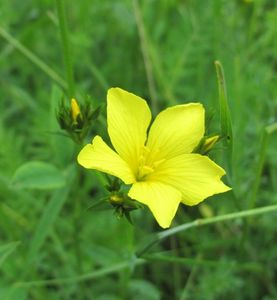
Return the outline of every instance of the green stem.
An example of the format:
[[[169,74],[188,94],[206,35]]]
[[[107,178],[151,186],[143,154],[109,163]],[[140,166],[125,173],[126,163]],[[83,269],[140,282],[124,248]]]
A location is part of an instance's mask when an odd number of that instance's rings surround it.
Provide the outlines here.
[[[233,150],[233,137],[232,128],[231,115],[228,103],[227,96],[226,84],[225,79],[223,66],[219,61],[215,61],[215,65],[217,77],[218,84],[219,100],[220,120],[221,126],[221,134],[224,139],[224,144],[225,148],[224,154],[227,166],[227,176],[229,180],[232,178]]]
[[[79,276],[75,276],[66,278],[58,278],[54,279],[44,280],[25,282],[21,282],[15,283],[15,287],[30,287],[37,286],[54,285],[69,284],[81,282],[102,277],[122,270],[130,267],[130,261],[125,261],[102,269],[84,274]],[[146,261],[142,259],[136,259],[132,264],[136,265],[140,265],[145,263]]]
[[[143,58],[146,74],[149,91],[151,99],[152,109],[156,114],[157,112],[158,100],[157,95],[154,78],[153,74],[151,61],[149,53],[149,47],[144,24],[138,0],[133,0],[133,8],[138,31]]]
[[[259,157],[257,165],[257,169],[255,175],[254,183],[251,189],[250,197],[248,201],[248,207],[251,209],[255,207],[257,199],[258,192],[260,185],[265,158],[268,145],[269,136],[276,131],[277,131],[277,123],[274,123],[264,128],[262,133],[261,144],[259,153]],[[241,245],[241,249],[243,249],[249,233],[249,227],[251,220],[247,220],[245,223],[244,229],[240,244]]]
[[[243,218],[251,216],[269,212],[277,210],[277,205],[273,205],[269,206],[264,207],[247,210],[242,211],[213,217],[204,219],[197,219],[189,223],[186,223],[182,225],[166,230],[155,235],[155,237],[149,242],[140,250],[136,252],[137,257],[141,257],[145,253],[154,245],[161,242],[163,240],[168,237],[183,231],[185,231],[191,228],[215,223],[223,221],[235,219],[239,218]]]
[[[273,124],[268,126],[263,129],[261,141],[261,145],[260,150],[259,157],[255,179],[250,198],[249,203],[249,209],[254,208],[256,203],[258,191],[260,184],[263,169],[268,143],[269,136],[275,131],[277,131],[277,122]]]
[[[136,258],[139,256],[137,253],[137,257],[129,261],[122,262],[109,267],[103,268],[99,270],[87,273],[82,275],[65,278],[59,278],[47,280],[34,281],[28,282],[19,282],[15,284],[15,287],[25,287],[38,286],[53,285],[70,284],[84,281],[99,278],[107,275],[113,273],[120,271],[124,269],[143,264],[144,264],[148,261],[144,259]],[[205,219],[199,219],[192,222],[184,224],[168,230],[156,234],[155,242],[157,243],[161,242],[165,238],[175,234],[193,227],[197,227],[227,220],[246,217],[270,212],[277,210],[277,205],[272,205],[259,208],[233,213],[223,215]],[[144,248],[150,249],[151,243]],[[142,256],[145,252],[141,251]]]
[[[60,32],[62,45],[63,56],[65,67],[68,86],[68,93],[70,98],[71,98],[75,96],[75,87],[73,71],[72,62],[72,58],[68,40],[68,31],[65,13],[64,2],[64,0],[56,0],[56,5],[58,16]]]
[[[0,27],[0,35],[11,45],[17,50],[23,54],[26,57],[35,65],[39,68],[62,88],[67,88],[67,84],[64,80],[64,79],[59,76],[55,71],[46,64],[38,57],[32,52],[23,45],[16,39],[7,32],[4,28]]]

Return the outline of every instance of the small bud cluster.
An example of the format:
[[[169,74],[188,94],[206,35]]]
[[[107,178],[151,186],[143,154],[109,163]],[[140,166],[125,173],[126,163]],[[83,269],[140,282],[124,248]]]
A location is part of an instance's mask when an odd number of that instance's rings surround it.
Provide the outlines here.
[[[143,205],[136,201],[130,198],[122,189],[122,187],[120,182],[117,178],[111,179],[111,178],[107,176],[108,184],[106,188],[110,193],[108,200],[115,210],[115,215],[119,218],[126,217],[127,221],[128,220],[131,224],[132,222],[130,215],[131,210],[132,211],[143,207]]]
[[[92,109],[92,106],[88,103],[83,104],[79,105],[76,99],[72,98],[71,101],[71,107],[65,105],[64,101],[61,101],[57,115],[57,119],[62,130],[65,130],[75,143],[82,143],[88,132],[91,126],[91,121],[96,120],[100,112],[100,107],[95,108],[97,109]]]

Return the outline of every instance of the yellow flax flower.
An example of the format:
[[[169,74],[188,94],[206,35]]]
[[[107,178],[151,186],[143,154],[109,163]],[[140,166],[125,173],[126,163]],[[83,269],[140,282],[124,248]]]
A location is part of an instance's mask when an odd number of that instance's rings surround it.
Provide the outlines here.
[[[193,103],[173,106],[159,113],[150,128],[149,133],[147,132],[151,119],[151,112],[145,100],[120,88],[112,88],[108,90],[107,101],[107,117],[108,133],[115,151],[108,146],[100,136],[95,136],[91,144],[86,145],[80,152],[78,156],[78,163],[87,169],[95,169],[110,174],[119,178],[126,184],[132,184],[127,196],[148,206],[161,227],[165,228],[169,227],[180,203],[181,202],[187,205],[195,205],[212,195],[225,192],[230,189],[220,179],[226,172],[206,156],[191,153],[204,135],[204,107],[198,103]]]

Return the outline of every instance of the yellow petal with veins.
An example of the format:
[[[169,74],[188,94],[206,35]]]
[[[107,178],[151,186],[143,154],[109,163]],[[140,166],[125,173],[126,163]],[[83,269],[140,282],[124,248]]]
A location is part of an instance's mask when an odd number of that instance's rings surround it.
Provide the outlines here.
[[[180,192],[174,188],[168,185],[158,182],[152,182],[149,181],[145,182],[137,182],[133,184],[128,194],[131,198],[136,200],[148,206],[157,221],[161,227],[165,228],[169,227],[175,215],[182,197]]]
[[[95,169],[109,174],[115,176],[119,178],[126,184],[130,184],[135,182],[135,178],[128,164],[114,151],[104,142],[100,136],[95,136],[91,144],[86,145],[80,152],[77,159],[79,164],[86,168],[91,169]]]
[[[182,193],[182,202],[187,205],[195,205],[212,195],[228,191],[231,189],[221,181],[221,177],[225,174],[225,171],[210,159],[208,157],[197,154],[183,154],[167,160],[163,163],[152,173],[148,175],[147,180],[152,181],[158,181],[173,187]]]
[[[115,149],[118,153],[129,165],[134,173],[138,173],[138,162],[142,152],[147,135],[146,134],[151,118],[151,112],[145,100],[133,94],[118,88],[112,88],[108,90],[107,103],[107,112],[108,132],[112,143]]]
[[[148,156],[149,163],[163,159],[169,159],[180,154],[189,153],[196,147],[203,136],[204,132],[204,109],[202,105],[198,103],[189,103],[191,104],[178,105],[168,108],[158,114],[150,129],[147,144],[151,154]]]

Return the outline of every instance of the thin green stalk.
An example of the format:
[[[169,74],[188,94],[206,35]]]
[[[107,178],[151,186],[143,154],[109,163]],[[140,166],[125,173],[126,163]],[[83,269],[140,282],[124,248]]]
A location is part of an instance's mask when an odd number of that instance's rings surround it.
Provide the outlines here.
[[[147,262],[147,260],[138,258],[135,258],[131,261],[127,261],[116,264],[115,265],[81,275],[67,278],[59,278],[47,280],[34,281],[28,282],[19,282],[15,284],[15,287],[27,287],[36,286],[55,285],[70,284],[84,281],[99,278],[107,275],[113,273],[117,272],[130,267],[131,266],[135,266],[143,264]],[[246,217],[276,211],[277,209],[277,205],[272,205],[259,208],[228,214],[205,219],[199,219],[192,222],[184,224],[168,230],[158,233],[156,236],[155,242],[158,243],[164,239],[175,234],[186,230],[190,228],[195,227],[206,225],[214,223],[233,219]],[[153,244],[153,240],[152,243],[148,244],[144,249],[149,249]],[[142,255],[146,252],[141,250],[140,255],[138,252],[137,257]]]
[[[221,130],[221,135],[222,135],[225,148],[224,151],[224,158],[226,162],[227,172],[227,176],[230,181],[232,177],[233,153],[233,139],[232,126],[231,115],[228,103],[227,96],[226,84],[225,79],[223,66],[219,61],[215,61],[215,65],[217,76],[218,83],[219,101],[220,116]]]
[[[254,208],[256,203],[258,191],[260,184],[263,169],[266,153],[266,152],[268,145],[268,141],[270,134],[271,134],[275,131],[277,131],[277,123],[275,123],[266,127],[265,127],[262,133],[261,145],[259,154],[259,158],[257,166],[257,170],[256,170],[254,183],[252,188],[252,192],[249,201],[249,209]]]
[[[72,58],[68,35],[68,29],[65,11],[65,0],[56,0],[56,6],[59,24],[62,49],[65,69],[68,86],[68,95],[71,99],[75,97],[75,85],[73,69]],[[81,248],[81,244],[79,236],[82,227],[81,210],[81,205],[79,197],[76,196],[74,200],[73,213],[73,227],[74,247],[76,262],[76,269],[78,273],[82,273],[83,269],[83,264]],[[80,286],[80,298],[85,300],[85,290]],[[79,182],[81,186],[83,180],[82,173],[79,173]]]
[[[169,255],[161,254],[153,254],[149,255],[149,254],[144,256],[144,259],[148,261],[149,262],[158,262],[173,263],[181,265],[190,266],[195,266],[195,265],[207,267],[213,267],[224,266],[227,268],[234,268],[238,270],[244,271],[246,270],[255,271],[259,272],[263,270],[263,268],[261,264],[254,262],[250,261],[246,262],[233,261],[229,262],[225,261],[219,261],[202,259],[201,257],[194,258],[178,257]]]
[[[221,262],[203,259],[201,258],[190,258],[175,256],[173,256],[169,254],[163,254],[163,252],[159,253],[149,254],[146,254],[144,257],[145,260],[152,262],[163,262],[167,263],[184,265],[189,266],[194,266],[195,264],[207,267],[217,267]],[[229,263],[226,263],[226,266],[230,266],[232,263],[227,262]]]
[[[121,270],[129,268],[131,263],[130,261],[126,261],[119,263],[99,270],[87,273],[82,275],[65,278],[58,278],[54,279],[44,280],[25,282],[19,282],[15,283],[15,287],[27,287],[57,285],[63,285],[81,282],[89,280],[94,279],[100,278],[107,275],[121,271]],[[140,265],[145,263],[147,262],[143,259],[137,259],[131,262],[135,265]]]
[[[60,32],[61,39],[62,45],[63,56],[68,86],[68,93],[70,98],[73,98],[75,95],[75,87],[73,70],[72,63],[72,59],[68,38],[68,31],[65,13],[64,0],[56,0],[56,5],[58,16]]]
[[[191,286],[193,286],[193,284],[195,277],[199,270],[199,266],[200,267],[197,263],[193,265],[190,272],[184,287],[182,292],[180,300],[184,300],[187,299],[187,291],[190,290]],[[202,256],[201,254],[202,253],[198,254],[196,258],[196,262],[201,260]]]
[[[191,228],[196,227],[202,226],[215,223],[239,218],[243,218],[269,212],[276,211],[277,209],[277,205],[270,205],[272,206],[267,206],[238,212],[222,215],[204,219],[197,219],[189,223],[184,224],[164,231],[156,234],[155,235],[152,240],[142,247],[142,249],[137,251],[136,256],[140,257],[144,254],[154,245],[160,242],[166,238],[173,235],[187,230]]]
[[[51,68],[38,57],[7,32],[4,28],[0,27],[0,35],[11,45],[20,52],[26,57],[35,65],[40,69],[54,81],[61,87],[65,89],[67,88],[67,84],[61,76],[59,75]]]
[[[157,104],[157,96],[153,74],[151,61],[150,58],[145,28],[141,14],[140,7],[138,1],[139,0],[133,0],[133,7],[139,35],[141,47],[145,68],[147,79],[149,91],[151,97],[151,101],[153,112],[157,112],[158,109]]]
[[[256,204],[259,187],[260,185],[265,158],[268,145],[268,141],[270,134],[274,133],[277,129],[277,123],[268,126],[264,128],[262,133],[261,144],[259,153],[259,157],[257,165],[257,169],[255,175],[254,183],[251,189],[250,197],[248,201],[248,206],[249,210],[254,208]],[[240,244],[241,245],[241,249],[243,249],[249,233],[249,227],[251,220],[247,220],[245,224]]]

